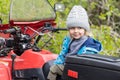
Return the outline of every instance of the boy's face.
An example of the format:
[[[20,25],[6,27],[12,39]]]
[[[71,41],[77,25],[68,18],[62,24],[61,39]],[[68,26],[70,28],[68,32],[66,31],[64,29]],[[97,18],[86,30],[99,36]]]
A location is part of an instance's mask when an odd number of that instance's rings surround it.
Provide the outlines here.
[[[78,39],[85,35],[85,29],[84,29],[80,27],[73,27],[69,28],[69,33],[72,38],[77,39]]]

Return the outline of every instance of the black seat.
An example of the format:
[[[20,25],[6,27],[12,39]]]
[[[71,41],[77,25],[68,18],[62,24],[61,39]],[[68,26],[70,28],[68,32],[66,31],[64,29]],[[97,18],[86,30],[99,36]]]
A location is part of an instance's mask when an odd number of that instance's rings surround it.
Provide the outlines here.
[[[54,61],[55,60],[52,60],[48,61],[48,62],[44,64],[43,69],[43,73],[45,77],[46,80],[47,80],[47,78],[49,71],[50,67],[53,65]]]
[[[43,72],[45,79],[46,80],[47,80],[47,77],[51,66],[53,65],[54,61],[55,60],[52,60],[48,61],[48,62],[44,64],[43,68]],[[57,78],[57,80],[62,80],[60,75],[58,75]]]

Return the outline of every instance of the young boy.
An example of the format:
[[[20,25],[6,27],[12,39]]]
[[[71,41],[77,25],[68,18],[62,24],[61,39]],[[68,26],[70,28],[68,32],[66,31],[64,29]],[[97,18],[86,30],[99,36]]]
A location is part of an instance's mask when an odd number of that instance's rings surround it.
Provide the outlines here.
[[[67,56],[75,55],[86,54],[95,54],[101,51],[102,47],[101,48],[101,43],[88,36],[89,31],[90,33],[90,28],[88,20],[88,16],[86,11],[82,6],[78,5],[77,5],[73,7],[70,12],[67,18],[67,20],[66,24],[69,32],[69,36],[65,37],[65,40],[64,38],[62,49],[58,57],[55,61],[53,66],[50,69],[50,71],[48,75],[48,80],[56,80],[57,75],[62,75],[62,74],[64,67],[65,60]]]

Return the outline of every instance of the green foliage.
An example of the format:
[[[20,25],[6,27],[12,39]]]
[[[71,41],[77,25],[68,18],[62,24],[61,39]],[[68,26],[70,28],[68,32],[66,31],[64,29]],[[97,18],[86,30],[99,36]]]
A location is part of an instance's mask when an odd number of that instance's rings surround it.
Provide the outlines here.
[[[43,36],[39,42],[38,46],[42,49],[46,49],[58,54],[60,53],[58,52],[60,52],[63,39],[66,35],[68,33],[65,31],[60,31],[57,33],[50,33],[52,32],[47,33]],[[49,41],[50,39],[50,43]]]
[[[1,0],[0,1],[0,6],[1,4],[0,9],[0,17],[3,21],[3,23],[8,23],[9,19],[9,12],[10,4],[10,0],[3,0],[5,1]]]
[[[112,28],[108,26],[103,26],[103,25],[99,27],[95,26],[92,26],[92,30],[94,37],[95,38],[100,41],[101,41],[102,45],[103,45],[103,49],[101,53],[101,54],[108,55],[116,56],[120,56],[120,52],[118,51],[120,47],[119,43],[120,45],[120,38],[119,38],[113,33],[112,32]]]

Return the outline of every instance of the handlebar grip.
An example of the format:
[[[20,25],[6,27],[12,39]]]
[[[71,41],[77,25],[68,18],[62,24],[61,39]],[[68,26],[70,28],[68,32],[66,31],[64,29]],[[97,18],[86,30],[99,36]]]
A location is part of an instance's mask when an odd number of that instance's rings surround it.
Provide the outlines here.
[[[5,30],[2,32],[6,34],[7,33],[12,33],[16,31],[16,29],[15,28],[12,28],[10,29]]]
[[[17,27],[14,27],[9,29],[3,30],[3,33],[7,34],[8,33],[13,33],[17,31],[20,31],[21,29]]]
[[[66,32],[67,28],[58,28],[58,30],[65,30]]]
[[[67,31],[67,28],[53,28],[52,32],[53,31],[55,32],[58,31]]]

